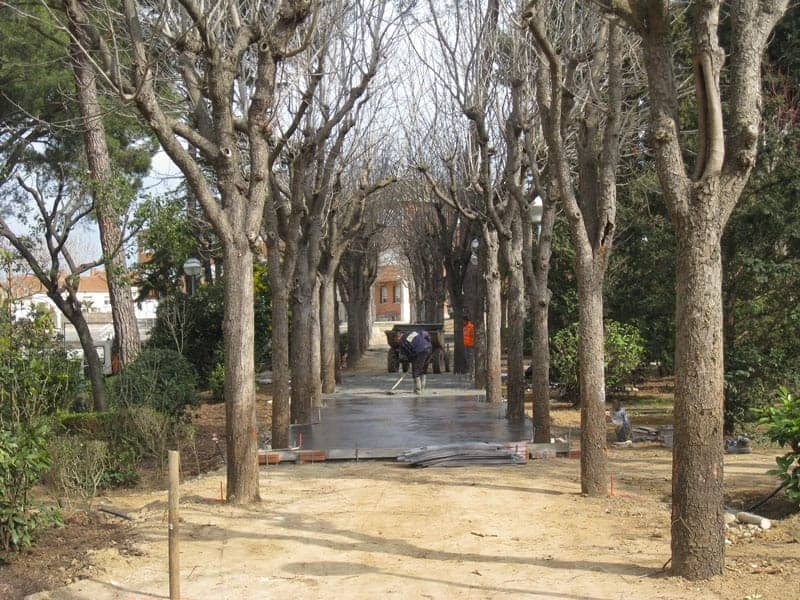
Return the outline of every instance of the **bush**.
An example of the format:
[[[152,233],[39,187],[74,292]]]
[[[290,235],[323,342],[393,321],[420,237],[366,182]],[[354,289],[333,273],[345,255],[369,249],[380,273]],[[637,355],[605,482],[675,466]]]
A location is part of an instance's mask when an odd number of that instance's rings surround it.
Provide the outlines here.
[[[13,554],[31,546],[38,528],[60,522],[60,513],[53,509],[45,509],[34,504],[30,495],[31,490],[50,466],[50,462],[46,447],[46,442],[49,429],[42,421],[38,424],[12,429],[0,429],[0,558],[6,558]]]
[[[71,507],[75,500],[80,500],[86,509],[90,508],[98,490],[102,487],[111,463],[108,443],[104,441],[85,439],[79,436],[66,435],[53,438],[48,445],[50,454],[53,458],[51,467],[44,476],[45,485],[49,488],[61,507]]]
[[[208,382],[212,395],[213,400],[219,402],[224,400],[224,389],[225,371],[224,364],[220,362],[214,368],[211,372]]]
[[[166,298],[159,304],[156,321],[147,347],[176,350],[185,356],[194,367],[202,385],[210,384],[216,366],[221,362],[224,353],[222,328],[224,304],[224,287],[222,279],[200,287],[191,297],[181,293]],[[271,358],[271,298],[264,265],[255,266],[255,338],[254,359],[258,368],[268,363]]]
[[[175,415],[181,414],[186,406],[196,404],[198,399],[196,374],[190,363],[178,351],[156,348],[144,349],[135,361],[124,368],[114,382],[114,398],[123,407],[146,406],[166,414]]]
[[[50,314],[43,312],[34,312],[29,319],[14,320],[6,303],[0,302],[0,401],[0,426],[15,429],[19,424],[32,422],[41,417],[72,406],[84,386],[79,360],[68,357],[62,343],[57,340],[54,334]]]
[[[108,444],[108,462],[102,476],[99,488],[117,487],[135,484],[138,480],[137,466],[141,456],[134,446],[130,435],[127,431],[127,423],[126,410],[112,410],[104,412],[64,413],[59,415],[62,435],[77,437],[83,440],[98,440]]]
[[[786,388],[781,387],[777,392],[779,404],[764,408],[761,412],[760,423],[768,426],[766,433],[768,438],[782,447],[789,446],[790,451],[780,457],[776,458],[777,467],[768,473],[779,477],[782,482],[790,499],[800,505],[800,400],[788,392]]]
[[[629,378],[641,361],[644,354],[642,339],[636,327],[608,319],[605,324],[605,380],[607,389],[617,389]],[[573,398],[578,396],[579,392],[578,329],[578,323],[574,323],[567,328],[559,331],[553,336],[551,347],[551,364],[554,371],[554,379],[563,385],[568,396]]]

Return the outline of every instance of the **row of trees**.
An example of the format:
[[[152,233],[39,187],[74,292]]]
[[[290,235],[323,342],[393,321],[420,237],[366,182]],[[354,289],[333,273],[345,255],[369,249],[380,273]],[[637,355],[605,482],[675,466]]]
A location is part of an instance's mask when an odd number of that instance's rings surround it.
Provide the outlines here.
[[[761,130],[761,56],[788,2],[530,2],[395,3],[386,0],[277,2],[170,0],[157,7],[131,0],[118,4],[65,0],[22,13],[14,3],[0,2],[3,12],[47,38],[51,55],[69,61],[73,84],[65,85],[61,68],[36,93],[11,87],[3,124],[3,174],[38,202],[48,256],[41,261],[5,216],[0,231],[26,260],[79,332],[80,312],[73,299],[76,275],[93,263],[73,261],[66,240],[78,216],[93,214],[100,227],[105,268],[124,284],[125,208],[129,207],[144,163],[121,158],[135,152],[149,156],[153,139],[183,174],[188,230],[208,267],[222,265],[224,357],[229,501],[245,503],[259,499],[254,376],[254,257],[265,258],[271,298],[274,446],[288,446],[289,423],[306,423],[336,378],[335,285],[348,308],[349,357],[356,358],[368,339],[365,306],[378,252],[388,244],[403,251],[412,266],[421,320],[439,320],[445,295],[456,313],[486,314],[477,324],[479,378],[490,402],[501,401],[501,350],[508,356],[508,418],[524,418],[524,328],[510,327],[501,347],[502,320],[533,323],[534,413],[537,440],[549,440],[549,346],[553,281],[558,251],[569,246],[577,291],[582,436],[581,485],[587,495],[607,494],[603,320],[608,310],[626,308],[641,260],[653,245],[674,235],[675,254],[658,253],[666,268],[674,255],[678,294],[637,294],[652,303],[637,313],[656,356],[671,344],[670,298],[675,298],[676,433],[673,482],[673,567],[681,575],[699,579],[722,572],[723,334],[743,351],[734,358],[744,362],[756,341],[741,334],[754,285],[730,278],[728,313],[722,313],[722,240],[736,247],[736,236],[722,233],[755,167]],[[135,357],[137,334],[123,324],[131,308],[124,295],[111,293],[124,363]],[[619,261],[610,252],[618,235],[618,197],[626,217]],[[665,203],[644,219],[639,212],[659,191]],[[781,168],[776,158],[758,179],[771,186]],[[478,281],[469,281],[473,240],[478,240]],[[19,57],[26,40],[11,37],[4,54]],[[59,158],[78,141],[84,151],[82,160]],[[764,232],[765,248],[774,249],[781,232]],[[773,85],[788,83],[776,56]],[[734,266],[757,280],[759,270],[746,262]],[[164,284],[164,269],[151,271],[153,288]],[[175,253],[186,253],[188,240],[179,231]],[[774,136],[775,154],[784,155],[785,137]],[[678,85],[685,80],[695,81],[694,98]],[[609,273],[618,296],[602,293]],[[660,272],[659,289],[671,289],[670,277]],[[4,63],[3,82],[20,75]],[[33,176],[44,173],[48,186],[32,186]],[[762,306],[779,304],[765,289]],[[777,132],[792,118],[776,118]],[[743,222],[739,235],[752,235]]]

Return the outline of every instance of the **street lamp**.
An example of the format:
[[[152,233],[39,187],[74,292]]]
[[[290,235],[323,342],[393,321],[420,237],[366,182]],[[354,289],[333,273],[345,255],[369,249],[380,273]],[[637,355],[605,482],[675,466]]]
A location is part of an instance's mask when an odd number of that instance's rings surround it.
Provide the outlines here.
[[[203,271],[203,266],[199,259],[191,257],[183,263],[183,270],[189,281],[189,296],[193,296],[195,291],[195,279],[201,275]]]
[[[531,221],[536,227],[536,240],[538,244],[543,216],[543,201],[541,197],[537,195],[531,203],[529,208]]]

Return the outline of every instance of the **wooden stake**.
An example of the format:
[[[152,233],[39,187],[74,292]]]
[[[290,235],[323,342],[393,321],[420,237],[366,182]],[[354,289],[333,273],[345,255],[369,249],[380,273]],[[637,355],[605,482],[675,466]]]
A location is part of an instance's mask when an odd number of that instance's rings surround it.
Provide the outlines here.
[[[179,475],[180,455],[178,451],[168,451],[168,460],[169,489],[168,498],[169,509],[168,514],[168,543],[169,565],[169,588],[170,600],[180,600],[179,551],[178,525],[179,519]]]

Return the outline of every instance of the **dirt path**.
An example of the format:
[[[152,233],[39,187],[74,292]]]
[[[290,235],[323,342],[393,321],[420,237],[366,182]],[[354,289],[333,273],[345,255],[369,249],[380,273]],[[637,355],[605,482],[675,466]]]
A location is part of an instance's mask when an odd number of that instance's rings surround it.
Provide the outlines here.
[[[183,600],[274,598],[440,598],[444,599],[535,598],[610,600],[615,599],[756,598],[797,598],[798,565],[796,541],[800,538],[797,515],[750,540],[738,541],[728,550],[726,577],[697,585],[662,575],[661,568],[669,557],[669,451],[660,447],[612,450],[610,455],[616,495],[605,499],[590,499],[579,496],[579,461],[567,459],[532,461],[521,467],[414,469],[391,462],[331,463],[271,466],[262,472],[262,504],[244,509],[219,503],[224,470],[183,483],[181,509],[181,588]],[[57,591],[35,595],[37,600],[139,600],[168,597],[167,552],[167,499],[165,491],[146,494],[122,494],[107,499],[107,506],[132,515],[137,541],[125,549],[109,548],[91,556],[95,576]],[[769,491],[773,481],[763,474],[772,461],[770,453],[730,456],[726,470],[730,482],[751,489]]]
[[[580,497],[579,461],[565,458],[531,461],[523,466],[414,469],[394,462],[371,461],[269,466],[261,470],[261,504],[245,508],[228,506],[218,500],[225,485],[225,469],[182,481],[180,540],[181,586],[183,600],[316,599],[546,599],[589,600],[716,599],[735,600],[798,599],[800,514],[777,522],[768,531],[730,530],[725,576],[698,585],[664,575],[662,569],[669,557],[671,451],[652,443],[608,451],[615,495],[600,500]],[[61,589],[29,597],[39,600],[146,600],[168,597],[167,491],[114,493],[98,500],[100,505],[132,516],[131,539],[89,553],[81,580]],[[752,455],[726,455],[726,503],[740,508],[771,492],[775,481],[764,473],[774,464],[775,449],[757,449]],[[385,370],[385,352],[377,350],[350,372],[368,374]],[[566,410],[552,414],[558,426],[573,426],[578,411]],[[224,414],[221,405],[203,407],[204,419],[217,424]]]

